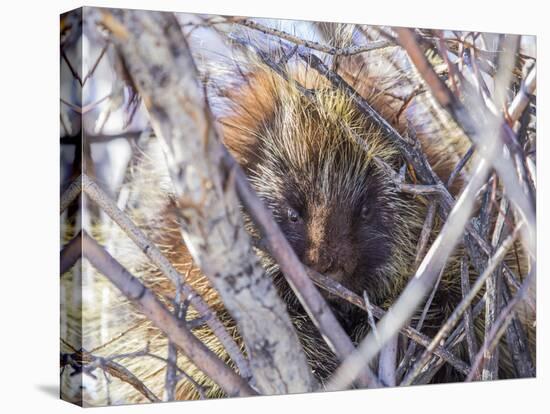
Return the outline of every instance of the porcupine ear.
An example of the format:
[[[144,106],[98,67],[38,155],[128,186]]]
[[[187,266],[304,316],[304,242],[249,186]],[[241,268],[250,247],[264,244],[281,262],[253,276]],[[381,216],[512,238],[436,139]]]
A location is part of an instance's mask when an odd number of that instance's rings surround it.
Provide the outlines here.
[[[280,97],[280,80],[276,78],[276,75],[267,68],[260,68],[243,76],[245,80],[241,86],[227,93],[230,103],[231,111],[228,115],[220,119],[223,131],[224,143],[230,152],[244,169],[252,169],[257,162],[260,150],[262,132],[267,128],[274,116]]]

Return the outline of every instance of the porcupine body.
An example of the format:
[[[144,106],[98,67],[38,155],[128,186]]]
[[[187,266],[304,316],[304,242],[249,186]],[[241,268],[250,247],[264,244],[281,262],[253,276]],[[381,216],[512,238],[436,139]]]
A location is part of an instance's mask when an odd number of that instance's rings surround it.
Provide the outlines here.
[[[242,76],[247,80],[227,94],[231,110],[219,120],[225,144],[244,170],[251,184],[268,207],[301,261],[316,271],[332,278],[359,295],[365,291],[372,302],[386,309],[397,297],[415,270],[415,252],[428,205],[425,198],[399,192],[391,179],[376,160],[381,160],[398,172],[406,164],[398,149],[378,126],[361,113],[351,98],[310,69],[300,66],[289,69],[284,77],[258,62],[254,62]],[[373,70],[351,58],[340,62],[339,72],[385,119],[405,137],[418,140],[435,171],[445,183],[464,149],[459,132],[445,125],[426,102],[411,103],[402,111],[403,101],[395,97],[403,82],[395,71]],[[142,191],[130,204],[129,212],[198,293],[203,296],[241,346],[238,330],[217,294],[201,271],[193,266],[192,259],[182,241],[175,213],[169,197],[171,190],[162,167],[151,154],[147,154],[133,179],[133,186],[157,190],[153,192]],[[287,307],[314,375],[322,383],[340,363],[321,337],[282,275],[276,263],[265,253],[258,251],[268,275],[272,277]],[[100,351],[107,355],[134,352],[148,344],[149,352],[166,358],[168,344],[164,335],[139,314],[134,314],[121,322],[120,337],[110,340]],[[423,332],[434,334],[461,298],[458,262],[451,260],[443,275]],[[134,248],[129,241],[127,246],[117,246],[124,265],[136,274],[170,307],[174,292],[173,285],[145,260],[136,261]],[[335,296],[322,292],[345,330],[356,344],[369,330],[366,313]],[[159,396],[163,396],[166,363],[158,358],[123,358],[121,362]],[[223,397],[223,392],[188,361],[183,354],[178,355],[178,364],[194,382],[205,387],[206,397]],[[127,384],[111,385],[110,397],[121,402],[143,402],[144,397]],[[206,326],[194,330],[198,337],[228,363],[232,363],[220,342]],[[197,385],[183,378],[176,387],[176,399],[194,399],[200,396]],[[440,372],[433,381],[442,382],[462,379],[460,375],[449,368]],[[511,376],[511,365],[504,355],[502,376]],[[257,236],[254,225],[247,219],[247,225],[252,235]],[[194,310],[189,308],[189,318],[195,317]],[[112,289],[106,282],[104,289]]]

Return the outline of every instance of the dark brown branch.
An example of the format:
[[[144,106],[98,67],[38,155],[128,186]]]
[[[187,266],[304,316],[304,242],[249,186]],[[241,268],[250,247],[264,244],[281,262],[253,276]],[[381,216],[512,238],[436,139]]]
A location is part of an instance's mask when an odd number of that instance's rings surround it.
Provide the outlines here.
[[[377,319],[381,319],[387,312],[373,304],[367,304],[365,300],[340,284],[336,281],[315,271],[312,269],[308,269],[308,275],[316,284],[323,289],[344,299],[350,303],[371,314]],[[436,346],[431,352],[444,361],[449,363],[459,371],[463,373],[469,372],[468,366],[454,355],[448,350],[440,346]],[[431,339],[417,330],[409,326],[401,327],[399,332],[425,348],[430,345]]]
[[[64,246],[60,253],[60,275],[62,275],[66,272],[81,258],[82,254],[81,238],[81,234],[80,232]]]
[[[119,363],[103,358],[95,356],[84,350],[76,351],[72,354],[61,354],[61,366],[62,368],[68,365],[72,366],[75,372],[91,372],[94,368],[98,367],[114,377],[129,384],[148,399],[150,402],[159,402],[160,400],[150,389],[131,372]]]

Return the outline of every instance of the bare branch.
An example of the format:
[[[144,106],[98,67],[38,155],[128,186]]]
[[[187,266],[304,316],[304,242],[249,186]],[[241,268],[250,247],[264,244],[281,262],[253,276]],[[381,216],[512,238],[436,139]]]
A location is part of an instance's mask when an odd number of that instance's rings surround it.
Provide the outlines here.
[[[507,327],[511,322],[518,306],[527,294],[535,278],[536,271],[533,269],[528,276],[527,276],[520,289],[513,298],[500,313],[492,328],[486,337],[484,342],[473,363],[470,373],[466,379],[466,383],[474,379],[479,378],[479,369],[481,368],[497,345],[500,339],[505,332]]]
[[[432,341],[430,345],[415,365],[409,372],[402,382],[402,385],[410,385],[415,378],[421,371],[424,366],[428,361],[430,355],[428,351],[445,339],[448,334],[458,322],[466,309],[472,302],[487,280],[493,273],[495,269],[504,258],[507,252],[512,245],[521,227],[521,223],[516,227],[511,235],[504,241],[496,252],[494,256],[490,259],[484,272],[476,281],[468,293],[458,305],[453,312],[440,329]]]
[[[474,321],[470,304],[465,308],[464,315],[464,327],[467,345],[468,354],[471,362],[472,362],[478,349],[477,343],[474,331]],[[461,261],[461,287],[463,300],[471,289],[470,285],[468,265],[468,260],[466,256],[464,256]]]
[[[82,188],[82,179],[80,175],[68,186],[61,196],[60,205],[60,214],[64,212],[73,201],[81,194]]]
[[[282,39],[286,40],[297,45],[299,45],[328,54],[336,56],[350,56],[379,49],[396,46],[395,42],[384,40],[374,41],[365,45],[356,45],[345,48],[339,48],[309,40],[306,40],[281,30],[266,26],[246,18],[236,17],[230,17],[225,20],[231,23],[235,23],[261,32]]]
[[[219,359],[163,306],[153,293],[123,267],[92,238],[83,231],[82,242],[84,254],[88,261],[101,273],[106,277],[129,299],[136,304],[142,313],[148,317],[152,322],[168,336],[169,340],[176,344],[194,364],[214,381],[230,396],[249,396],[258,394],[244,379],[231,370],[224,362]]]
[[[508,117],[512,122],[512,123],[520,119],[521,115],[529,103],[531,97],[536,89],[536,67],[533,67],[529,72],[527,76],[522,83],[520,91],[514,98],[511,104],[507,109]]]
[[[81,234],[80,232],[64,246],[60,253],[60,276],[66,272],[81,258],[82,254],[81,238]]]
[[[99,367],[112,376],[117,378],[124,382],[128,383],[144,396],[151,402],[159,402],[160,400],[151,390],[130,371],[120,364],[110,360],[92,355],[92,354],[84,350],[76,351],[72,354],[61,354],[61,367],[69,365],[75,369],[75,372],[91,372],[94,368]]]
[[[421,263],[422,259],[425,255],[428,244],[429,239],[432,232],[435,216],[437,209],[437,204],[433,201],[429,206],[422,229],[417,246],[415,261],[415,269]]]
[[[223,148],[214,124],[187,42],[175,17],[169,13],[122,10],[115,15],[104,10],[102,14],[102,23],[110,30],[117,49],[148,111],[150,120],[157,137],[161,140],[171,179],[174,186],[184,241],[196,263],[209,278],[220,294],[226,307],[237,323],[247,346],[253,375],[259,389],[264,393],[275,394],[311,391],[314,387],[314,381],[287,312],[270,279],[265,277],[263,268],[251,245],[250,238],[244,227],[234,184],[236,171],[220,168],[223,157]]]
[[[316,56],[302,50],[299,54],[303,60],[325,77],[336,87],[344,91],[356,104],[359,110],[367,117],[374,122],[386,133],[388,138],[398,147],[408,163],[412,165],[416,174],[425,183],[436,186],[440,193],[438,213],[442,219],[446,220],[451,209],[456,203],[454,198],[432,169],[417,141],[411,141],[403,137],[384,119],[358,93],[337,74],[332,71]],[[467,222],[466,232],[488,257],[493,253],[493,249],[481,235]],[[503,263],[506,277],[515,287],[519,287],[518,279],[508,265]],[[461,170],[471,154],[468,157],[464,156],[462,166],[458,166]],[[530,298],[526,298],[529,305],[534,310],[534,305]]]
[[[329,384],[329,389],[335,390],[345,388],[352,383],[359,369],[368,363],[380,350],[382,345],[398,331],[406,322],[423,299],[431,289],[461,236],[473,209],[476,195],[485,182],[488,171],[488,163],[481,159],[475,173],[457,201],[441,231],[429,250],[416,272],[398,299],[378,324],[378,329],[380,340],[378,341],[370,334],[361,342],[356,352],[346,359],[334,374]]]
[[[522,238],[529,254],[535,257],[536,253],[536,245],[535,228],[536,218],[533,204],[530,198],[526,196],[522,183],[516,172],[516,168],[509,154],[510,150],[505,143],[505,135],[515,135],[506,122],[500,122],[494,140],[502,145],[498,150],[503,153],[496,157],[493,155],[494,149],[494,142],[489,141],[485,133],[485,128],[479,128],[479,125],[492,124],[496,122],[489,110],[483,111],[484,105],[476,101],[473,95],[466,97],[472,101],[468,106],[462,104],[453,94],[432,68],[416,40],[412,30],[404,28],[395,28],[400,43],[407,52],[411,60],[431,90],[434,97],[443,108],[451,115],[458,125],[472,141],[481,156],[490,160],[502,181],[515,208],[526,224],[523,230]],[[513,52],[504,54],[504,69],[496,74],[501,78],[496,80],[499,89],[495,91],[495,104],[497,108],[504,108],[504,89],[508,87],[509,82],[503,81],[505,77],[510,77],[511,71],[509,67],[513,58]],[[476,108],[475,115],[468,107]],[[512,40],[508,45],[507,52],[512,46]]]
[[[383,310],[375,305],[369,303],[358,295],[349,290],[334,280],[313,270],[308,268],[307,270],[310,278],[321,288],[346,300],[350,303],[366,311],[368,314],[380,319],[387,313]],[[467,374],[469,370],[468,366],[462,361],[455,356],[448,350],[438,345],[432,351],[434,355],[455,367],[458,371]],[[430,345],[431,339],[415,329],[409,326],[401,327],[399,332],[412,340],[418,344],[426,348]]]
[[[183,277],[158,248],[132,221],[124,212],[119,209],[114,201],[91,179],[84,173],[80,179],[84,192],[120,227],[137,246],[159,269],[165,275],[174,283],[177,292],[181,292],[190,302],[201,317],[205,317],[208,325],[219,339],[238,368],[241,375],[247,378],[251,376],[248,362],[243,356],[239,347],[227,331],[222,323],[208,305],[196,291],[184,281]]]

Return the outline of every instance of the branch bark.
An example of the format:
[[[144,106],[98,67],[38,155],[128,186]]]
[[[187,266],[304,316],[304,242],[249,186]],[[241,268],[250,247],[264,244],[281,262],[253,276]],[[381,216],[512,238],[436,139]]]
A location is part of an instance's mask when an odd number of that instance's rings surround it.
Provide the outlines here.
[[[184,241],[198,266],[210,279],[220,294],[226,307],[237,322],[250,356],[251,368],[257,387],[266,395],[313,391],[315,384],[288,314],[271,281],[266,277],[245,230],[234,185],[235,172],[221,169],[223,155],[222,147],[209,110],[187,42],[175,17],[169,13],[122,10],[116,13],[103,10],[100,20],[110,31],[118,51],[147,109],[154,131],[163,144],[167,164],[177,197],[178,208]]]
[[[475,145],[480,155],[489,160],[501,179],[508,193],[514,207],[525,223],[522,236],[525,247],[531,256],[536,257],[535,214],[535,206],[524,190],[524,186],[516,172],[516,167],[510,156],[503,152],[496,157],[492,155],[494,143],[491,143],[485,133],[485,128],[480,128],[479,125],[495,123],[494,116],[490,111],[484,109],[485,105],[477,101],[474,96],[466,96],[469,100],[467,106],[458,100],[443,81],[437,75],[425,56],[416,39],[414,34],[410,29],[402,28],[395,28],[400,43],[407,52],[410,59],[431,90],[434,97],[437,101],[452,117],[458,125]],[[504,122],[499,125],[495,139],[501,146],[510,152],[510,148],[505,143],[505,136],[509,134],[514,135],[509,125]],[[504,108],[504,90],[495,90],[496,107],[500,110]],[[503,53],[503,66],[511,66],[512,53]],[[510,52],[514,40],[512,38],[504,50]],[[511,72],[510,67],[505,67],[504,75],[508,77]],[[505,82],[504,88],[508,88],[508,82]],[[472,108],[476,108],[476,113],[472,112]]]
[[[219,359],[166,309],[150,290],[124,268],[105,250],[93,239],[83,231],[82,236],[82,243],[84,255],[91,265],[111,281],[127,298],[135,303],[141,311],[145,315],[160,329],[168,336],[169,340],[176,344],[194,364],[214,381],[230,396],[250,396],[258,394],[245,380],[229,368],[224,362]]]
[[[238,368],[241,375],[247,379],[251,376],[250,368],[248,362],[243,356],[238,345],[227,331],[222,323],[202,298],[184,279],[181,275],[159,249],[132,221],[124,212],[119,209],[114,201],[90,178],[84,173],[80,179],[84,193],[89,197],[120,227],[137,246],[173,283],[177,292],[182,294],[183,298],[187,298],[198,313],[200,317],[204,317],[207,324],[218,338]]]

